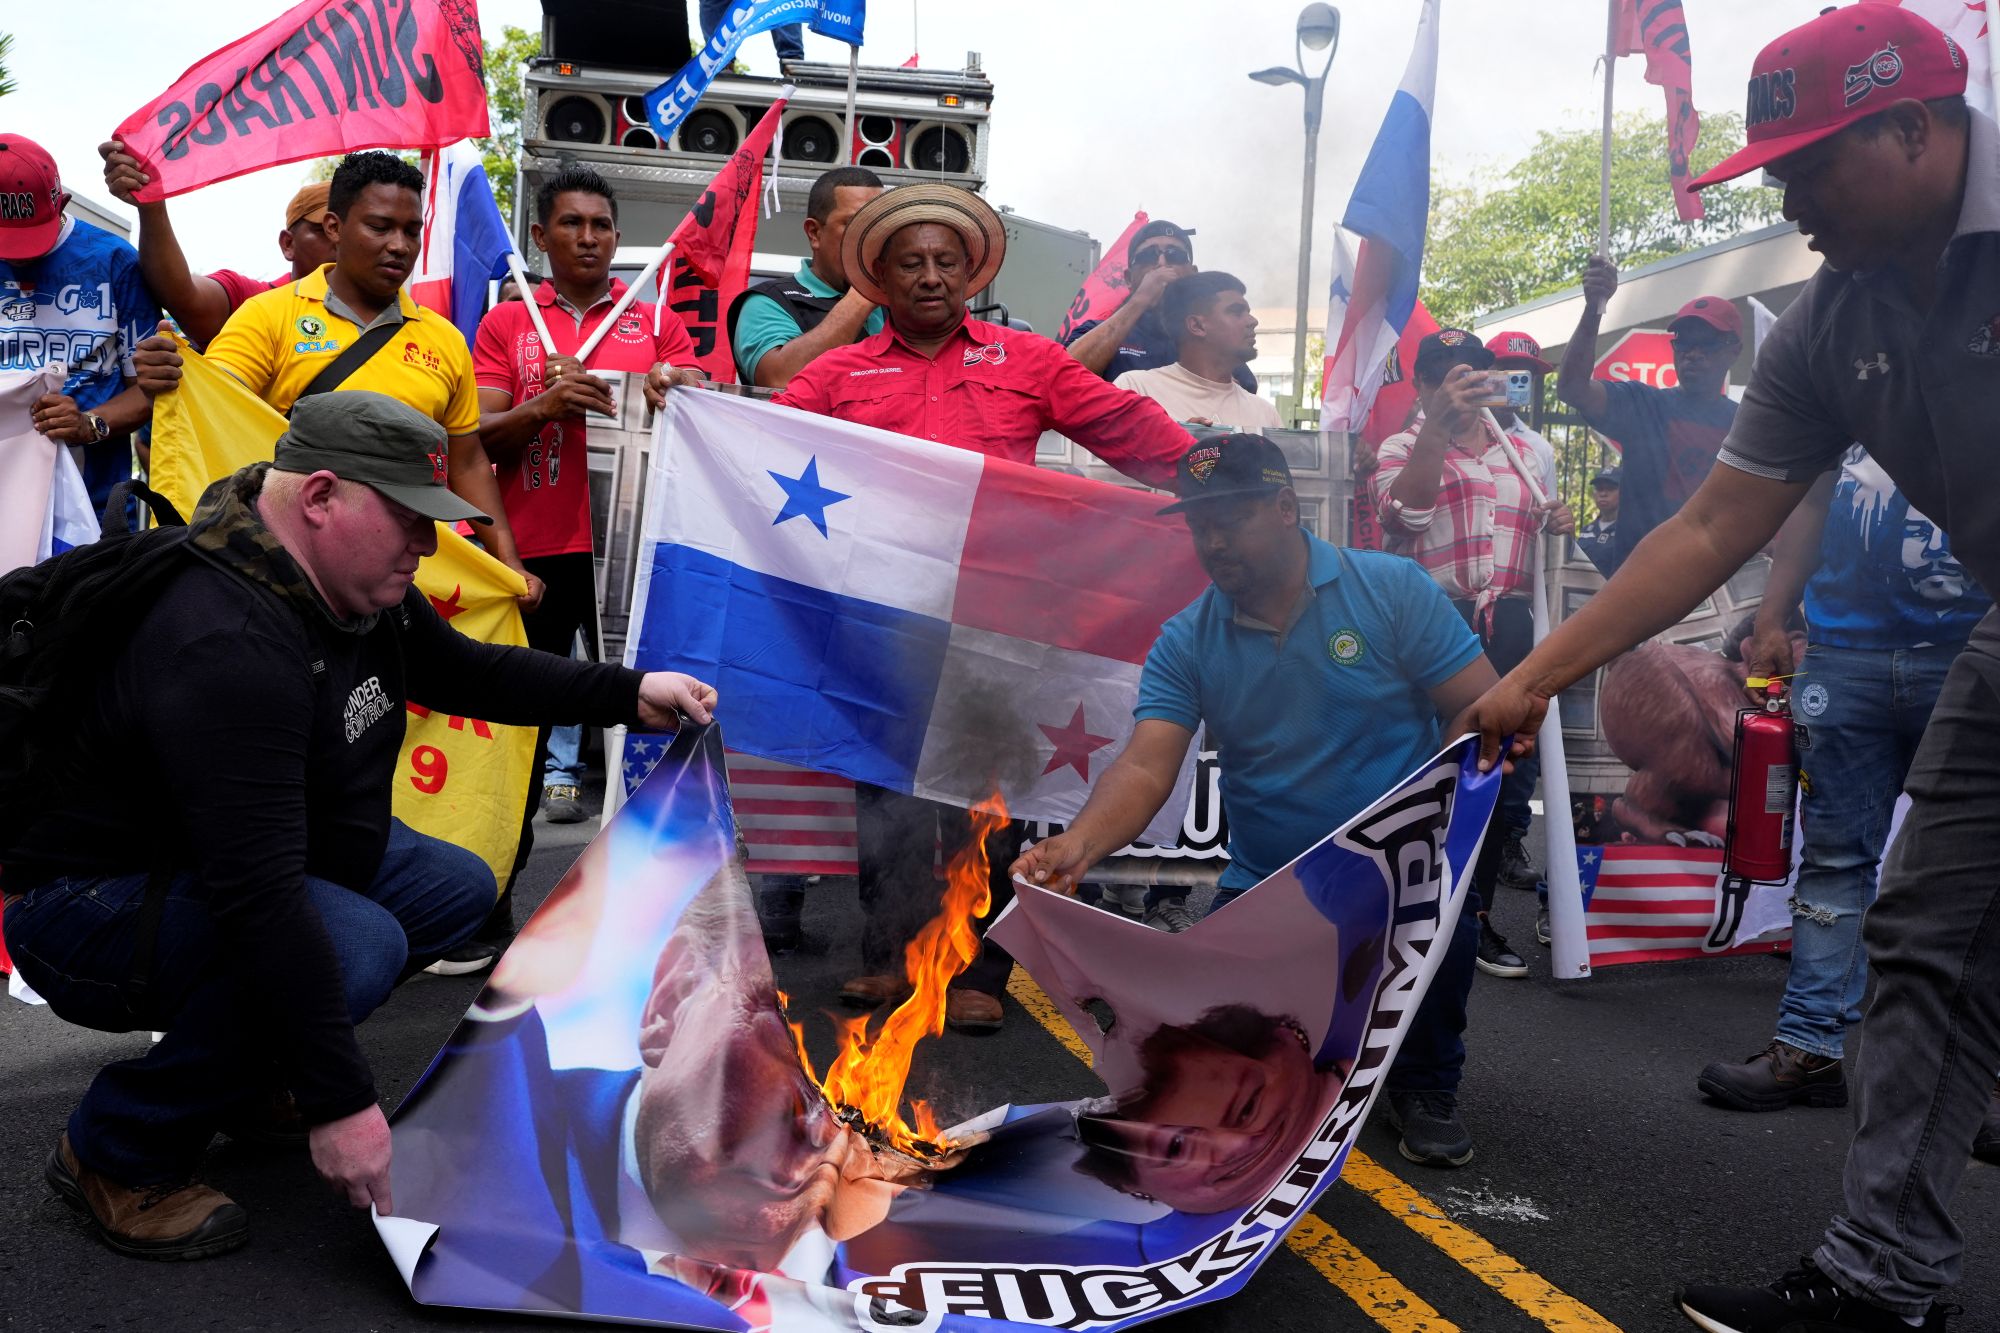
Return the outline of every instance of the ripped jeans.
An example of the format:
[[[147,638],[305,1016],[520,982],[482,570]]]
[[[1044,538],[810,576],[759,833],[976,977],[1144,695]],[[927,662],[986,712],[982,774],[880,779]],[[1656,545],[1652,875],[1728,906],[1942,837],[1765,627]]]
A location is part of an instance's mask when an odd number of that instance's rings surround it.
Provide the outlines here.
[[[1893,811],[1950,665],[1960,650],[1955,646],[1886,650],[1836,648],[1814,643],[1806,653],[1792,692],[1794,711],[1811,744],[1800,752],[1802,861],[1793,902],[1793,957],[1775,1031],[1779,1041],[1819,1056],[1841,1058],[1847,1029],[1860,1021],[1867,966],[1861,919],[1876,895],[1878,868],[1888,837]]]

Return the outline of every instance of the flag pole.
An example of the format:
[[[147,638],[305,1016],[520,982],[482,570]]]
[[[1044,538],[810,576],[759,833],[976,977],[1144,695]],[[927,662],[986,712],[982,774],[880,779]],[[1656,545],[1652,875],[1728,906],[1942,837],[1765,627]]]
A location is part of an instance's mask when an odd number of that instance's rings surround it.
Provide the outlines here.
[[[850,47],[846,89],[845,139],[846,146],[844,160],[846,164],[852,165],[854,161],[855,126],[858,74],[858,45]]]
[[[557,353],[536,299],[534,290],[530,287],[524,267],[517,249],[510,246],[507,256],[510,274],[521,293],[521,298],[526,306],[546,357],[555,357]]]
[[[586,362],[591,354],[636,298],[639,292],[660,269],[676,246],[670,238],[636,278],[631,282],[610,311],[577,352],[576,357],[580,363]]]
[[[1579,979],[1591,976],[1587,930],[1576,849],[1559,699],[1552,696],[1536,739],[1536,748],[1542,759],[1543,822],[1547,839],[1546,877],[1551,939],[1551,972],[1556,979]],[[1537,533],[1532,597],[1533,639],[1538,645],[1550,632],[1548,584],[1548,539]],[[1512,468],[1521,477],[1536,507],[1549,501],[1533,471],[1525,463],[1508,433],[1500,428],[1490,409],[1482,409],[1482,418],[1495,433]]]
[[[1610,255],[1611,180],[1613,143],[1614,81],[1620,0],[1607,0],[1607,36],[1603,64],[1604,72],[1601,163],[1599,202],[1598,256],[1608,259]],[[1996,0],[1986,0],[1990,7]]]

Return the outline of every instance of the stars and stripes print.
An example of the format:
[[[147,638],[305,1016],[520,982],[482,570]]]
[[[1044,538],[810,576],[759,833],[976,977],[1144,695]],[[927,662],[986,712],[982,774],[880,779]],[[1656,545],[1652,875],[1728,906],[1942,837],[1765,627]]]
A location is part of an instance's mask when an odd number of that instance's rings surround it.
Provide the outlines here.
[[[1586,901],[1586,922],[1592,967],[1629,963],[1669,961],[1728,953],[1770,953],[1788,946],[1784,939],[1766,940],[1713,952],[1706,948],[1720,901],[1722,849],[1665,845],[1613,844],[1578,847],[1579,870]]]

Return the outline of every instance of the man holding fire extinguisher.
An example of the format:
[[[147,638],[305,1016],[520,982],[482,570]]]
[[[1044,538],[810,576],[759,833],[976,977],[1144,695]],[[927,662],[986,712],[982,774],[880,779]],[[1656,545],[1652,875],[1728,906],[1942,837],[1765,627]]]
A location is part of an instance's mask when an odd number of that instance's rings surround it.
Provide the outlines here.
[[[1952,533],[1954,553],[1989,591],[2000,586],[2000,480],[1991,463],[2000,397],[2000,127],[1965,105],[1966,54],[1937,28],[1901,6],[1868,3],[1832,9],[1765,46],[1751,67],[1746,146],[1691,184],[1697,189],[1763,168],[1784,184],[1784,209],[1826,261],[1768,336],[1717,465],[1683,509],[1648,534],[1605,588],[1467,711],[1460,724],[1484,736],[1484,762],[1498,762],[1502,737],[1532,735],[1553,695],[1604,662],[1673,624],[1773,536],[1813,485],[1858,440],[1911,501]],[[1766,1287],[1687,1286],[1677,1295],[1683,1312],[1708,1333],[1944,1329],[1947,1316],[1932,1300],[1959,1278],[1964,1243],[1949,1211],[2000,1068],[2000,615],[1988,611],[1949,670],[1906,782],[1912,802],[1863,932],[1877,978],[1856,1130],[1845,1164],[1843,1205],[1814,1253]],[[1995,1314],[1981,1311],[1970,1324],[1988,1328]]]

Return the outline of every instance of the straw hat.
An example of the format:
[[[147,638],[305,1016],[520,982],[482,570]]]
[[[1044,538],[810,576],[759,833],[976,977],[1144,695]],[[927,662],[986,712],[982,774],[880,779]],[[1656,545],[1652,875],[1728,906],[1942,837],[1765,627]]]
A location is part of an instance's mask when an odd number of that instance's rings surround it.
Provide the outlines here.
[[[984,290],[998,273],[1004,258],[1007,240],[999,217],[987,202],[970,191],[949,184],[921,183],[886,190],[866,204],[849,223],[843,243],[842,258],[850,285],[877,305],[887,305],[887,294],[873,275],[889,238],[903,227],[919,223],[938,223],[952,228],[963,238],[971,267],[965,291],[968,295]]]

